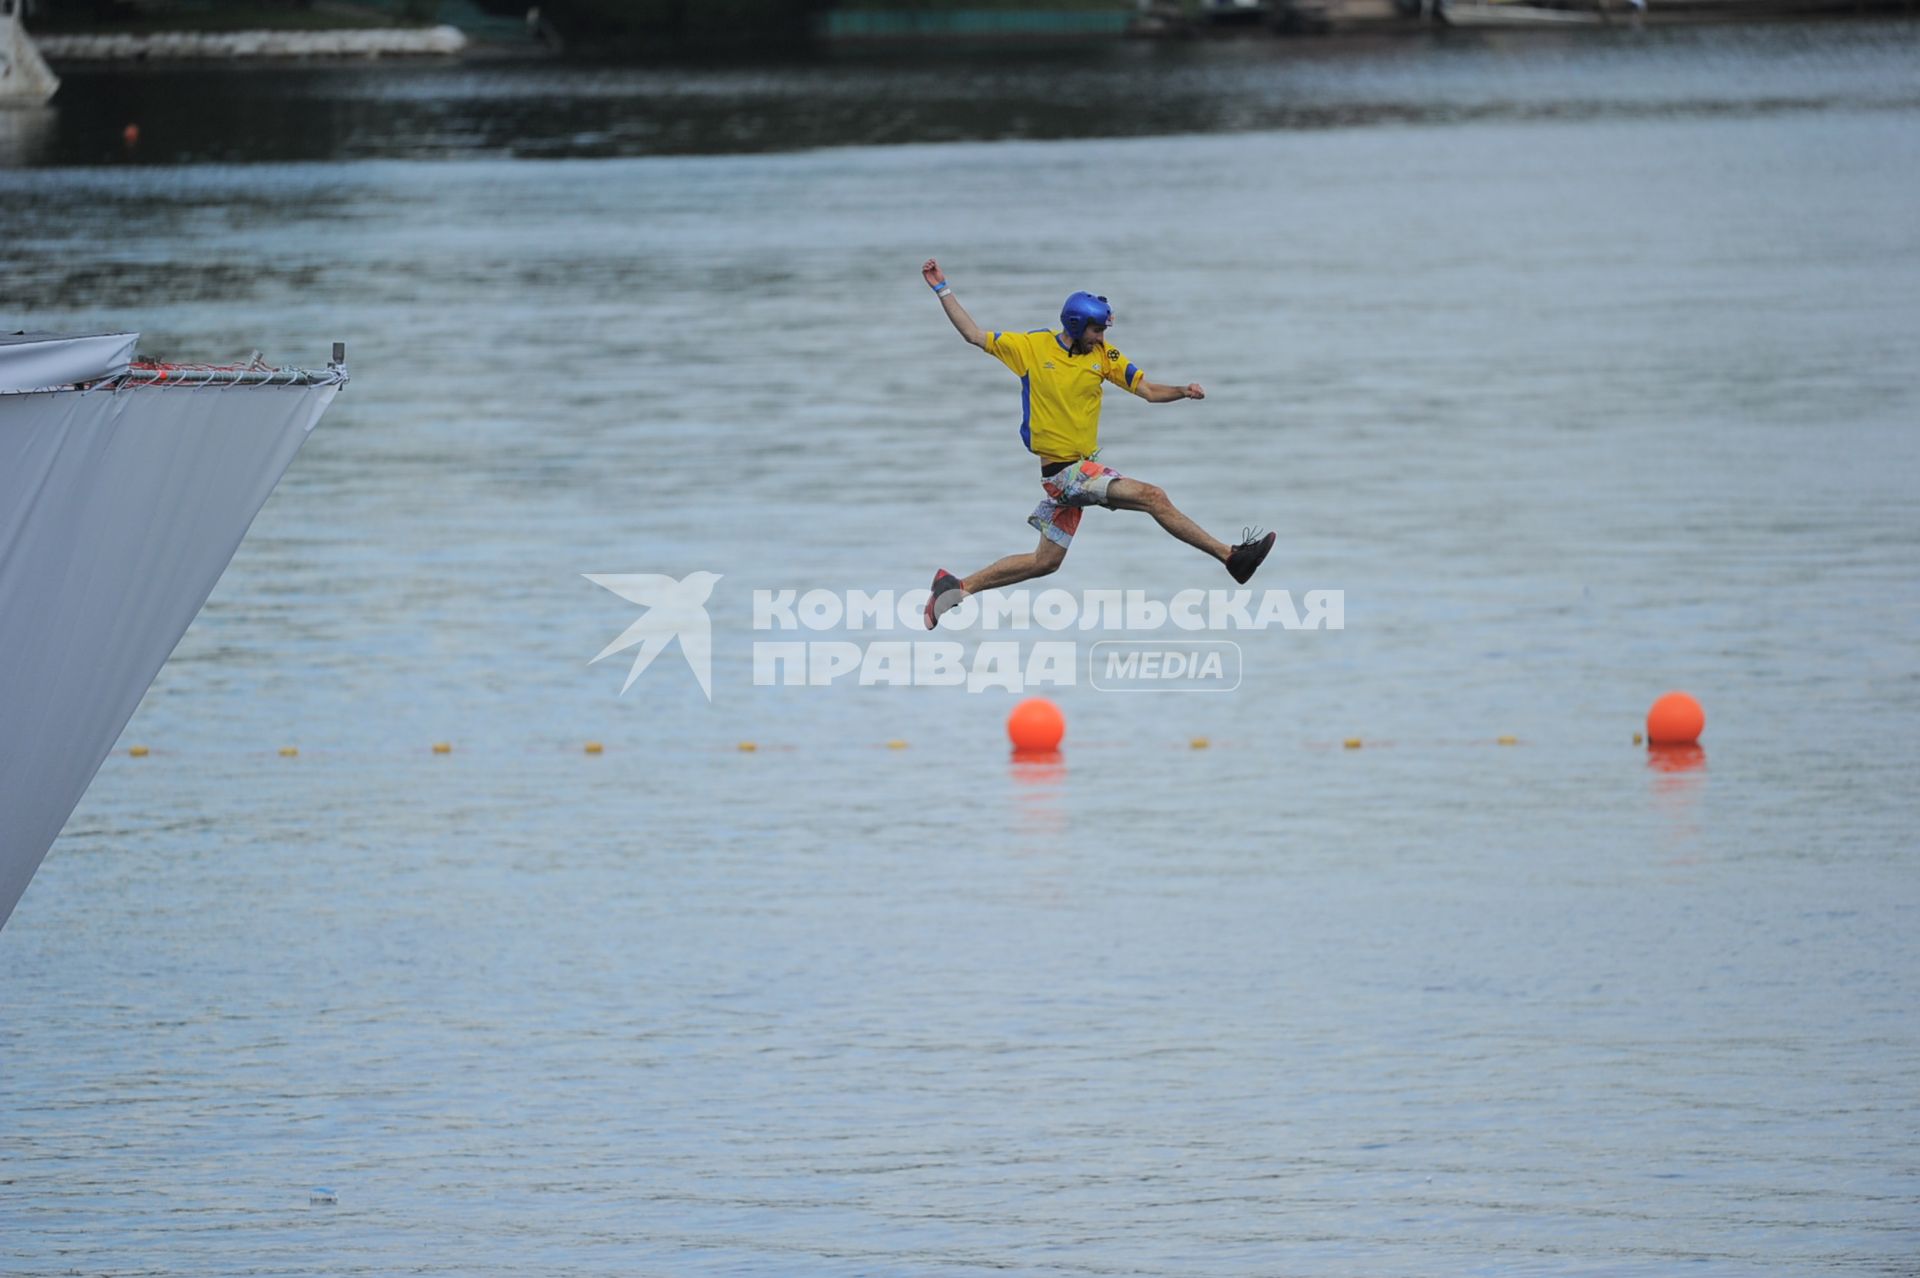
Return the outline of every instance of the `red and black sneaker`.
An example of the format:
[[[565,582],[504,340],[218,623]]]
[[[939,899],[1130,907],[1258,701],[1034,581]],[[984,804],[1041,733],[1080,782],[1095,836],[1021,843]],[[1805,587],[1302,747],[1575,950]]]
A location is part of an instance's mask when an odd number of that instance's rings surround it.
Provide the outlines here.
[[[1248,528],[1242,531],[1245,540],[1233,547],[1225,565],[1236,583],[1245,584],[1269,553],[1277,539],[1277,533],[1269,532],[1260,537],[1257,529]]]
[[[940,617],[967,597],[962,580],[945,570],[938,570],[933,577],[930,596],[924,614],[926,628],[932,631],[937,625]]]

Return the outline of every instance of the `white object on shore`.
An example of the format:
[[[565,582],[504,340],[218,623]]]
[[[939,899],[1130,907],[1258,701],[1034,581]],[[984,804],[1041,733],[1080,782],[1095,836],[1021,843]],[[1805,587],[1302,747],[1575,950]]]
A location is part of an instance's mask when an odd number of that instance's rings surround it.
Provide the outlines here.
[[[47,101],[57,90],[60,82],[50,69],[21,23],[20,8],[22,0],[0,0],[0,48],[0,106],[11,105],[37,106]]]
[[[1555,8],[1506,0],[1440,0],[1440,15],[1447,25],[1458,27],[1517,27],[1597,25],[1605,21],[1604,14],[1597,9]]]
[[[325,373],[245,368],[128,368],[136,334],[67,338],[42,334],[0,339],[0,927],[4,925],[37,868],[169,655],[211,592],[262,505],[347,376],[340,353]]]
[[[456,27],[443,25],[424,29],[393,29],[389,28],[298,31],[167,32],[147,34],[102,34],[47,36],[39,44],[46,56],[65,61],[274,59],[327,58],[375,58],[389,56],[447,56],[461,52],[469,41]]]

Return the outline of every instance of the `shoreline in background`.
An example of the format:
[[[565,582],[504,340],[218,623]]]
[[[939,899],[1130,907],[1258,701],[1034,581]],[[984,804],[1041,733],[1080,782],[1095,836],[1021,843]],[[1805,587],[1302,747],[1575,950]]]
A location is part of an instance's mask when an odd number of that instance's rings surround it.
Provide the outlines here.
[[[1060,10],[1055,16],[1077,20],[1048,25],[1051,11],[943,10],[870,11],[837,9],[821,16],[812,53],[827,54],[898,47],[1003,48],[1012,43],[1055,45],[1103,44],[1123,40],[1180,41],[1303,39],[1454,30],[1434,12],[1409,14],[1394,0],[1298,0],[1290,6],[1274,6],[1257,21],[1232,24],[1164,20],[1144,11],[1126,23],[1087,24],[1087,11]],[[47,61],[69,67],[206,62],[228,65],[371,61],[394,58],[432,60],[542,60],[567,54],[593,61],[605,56],[584,41],[565,46],[537,17],[526,24],[526,38],[513,40],[497,17],[481,24],[304,26],[269,29],[119,29],[95,25],[33,32],[34,41]],[[1781,22],[1895,18],[1916,13],[1916,0],[1658,0],[1637,11],[1629,0],[1589,0],[1597,9],[1545,8],[1546,13],[1579,14],[1584,22],[1546,24],[1552,30]],[[730,52],[703,47],[692,51],[662,46],[650,54],[644,47],[619,60],[643,61],[695,52],[703,59],[763,59],[767,50],[753,45]],[[1539,14],[1545,6],[1507,3],[1472,5],[1475,10]],[[341,6],[329,10],[337,21],[378,15],[373,11]],[[1522,19],[1501,30],[1539,29]],[[1459,29],[1487,29],[1482,21]]]

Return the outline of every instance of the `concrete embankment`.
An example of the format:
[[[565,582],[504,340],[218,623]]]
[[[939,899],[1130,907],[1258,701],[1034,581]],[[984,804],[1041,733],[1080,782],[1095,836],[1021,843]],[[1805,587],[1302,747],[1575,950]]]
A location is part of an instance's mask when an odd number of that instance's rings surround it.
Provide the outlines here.
[[[295,31],[168,32],[140,34],[51,34],[35,36],[36,45],[48,60],[60,62],[107,62],[254,59],[354,59],[458,55],[468,47],[467,37],[453,26],[425,28],[390,28]]]

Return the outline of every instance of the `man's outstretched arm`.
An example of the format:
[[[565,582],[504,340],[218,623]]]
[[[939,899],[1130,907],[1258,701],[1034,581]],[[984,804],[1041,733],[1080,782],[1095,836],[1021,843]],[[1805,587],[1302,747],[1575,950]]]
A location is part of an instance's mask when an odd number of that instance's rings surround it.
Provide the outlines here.
[[[1204,389],[1197,383],[1191,383],[1183,387],[1154,383],[1143,379],[1133,393],[1150,402],[1161,403],[1184,399],[1205,399]]]
[[[986,336],[955,297],[935,259],[929,259],[923,267],[923,278],[936,293],[948,318],[960,335],[970,344],[984,348]]]

